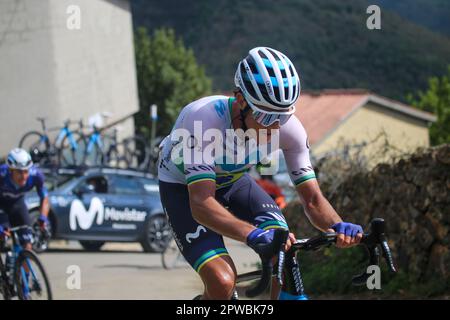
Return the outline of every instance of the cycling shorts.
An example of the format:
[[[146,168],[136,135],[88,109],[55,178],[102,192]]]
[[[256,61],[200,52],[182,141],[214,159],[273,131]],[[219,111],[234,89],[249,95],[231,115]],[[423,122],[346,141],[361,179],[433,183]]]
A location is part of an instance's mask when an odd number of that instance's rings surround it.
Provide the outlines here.
[[[195,221],[191,211],[187,186],[182,184],[165,182],[160,180],[159,184],[162,204],[171,226],[173,235],[182,254],[192,267],[199,272],[204,265],[210,261],[221,256],[228,255],[222,236]],[[274,201],[255,181],[250,175],[245,174],[230,186],[216,190],[215,199],[224,206],[238,218],[248,222],[257,227],[265,230],[279,228],[288,229],[288,225],[281,211]]]
[[[14,201],[6,201],[0,200],[0,225],[7,227],[13,227],[26,225],[31,226],[31,218],[30,220],[29,212],[24,200],[24,196]],[[31,227],[27,228],[18,230],[19,241],[22,246],[28,243],[33,243],[33,235]]]

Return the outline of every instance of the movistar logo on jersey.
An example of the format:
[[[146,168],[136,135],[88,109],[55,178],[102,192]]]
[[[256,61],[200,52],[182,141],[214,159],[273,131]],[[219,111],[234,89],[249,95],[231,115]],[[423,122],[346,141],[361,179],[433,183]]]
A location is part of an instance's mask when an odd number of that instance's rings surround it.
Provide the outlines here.
[[[219,100],[214,106],[216,112],[219,117],[219,118],[223,118],[225,114],[226,108],[227,107],[223,100]]]
[[[83,204],[80,200],[76,199],[71,203],[69,218],[70,229],[75,230],[79,229],[86,230],[90,229],[95,222],[97,225],[101,225],[106,221],[118,221],[141,222],[145,220],[147,212],[126,208],[123,210],[119,210],[115,208],[105,207],[102,201],[96,197],[92,197],[88,210],[86,210]]]
[[[204,226],[200,225],[199,225],[194,233],[187,233],[186,236],[186,241],[191,244],[192,240],[197,239],[200,235],[201,232],[207,232],[206,228]]]

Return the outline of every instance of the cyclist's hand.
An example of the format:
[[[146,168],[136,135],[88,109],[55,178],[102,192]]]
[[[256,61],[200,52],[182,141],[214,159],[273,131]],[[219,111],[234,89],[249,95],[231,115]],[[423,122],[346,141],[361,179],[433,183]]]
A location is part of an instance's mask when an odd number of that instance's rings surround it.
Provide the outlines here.
[[[257,228],[247,235],[247,245],[253,249],[257,253],[261,256],[267,259],[271,258],[277,253],[275,248],[271,245],[274,238],[275,231],[274,229],[264,230]]]
[[[0,237],[2,238],[6,235],[6,231],[5,229],[1,224],[0,227]]]
[[[293,244],[296,242],[296,238],[294,234],[293,233],[289,233],[289,236],[287,242],[285,246],[285,251],[288,251],[292,245]]]
[[[270,258],[277,254],[279,249],[272,246],[272,242],[274,237],[275,229],[270,229],[265,231],[256,227],[247,237],[247,245],[253,249],[257,253],[262,256],[266,258]],[[294,234],[290,233],[285,246],[286,252],[296,240]]]
[[[337,247],[342,248],[346,248],[351,247],[357,245],[361,241],[363,234],[363,230],[361,226],[351,223],[341,222],[333,225],[331,227],[328,231],[330,232],[334,232],[338,233],[336,244]]]
[[[48,219],[46,215],[41,214],[38,219],[39,226],[40,226],[43,231],[47,226],[48,224]]]

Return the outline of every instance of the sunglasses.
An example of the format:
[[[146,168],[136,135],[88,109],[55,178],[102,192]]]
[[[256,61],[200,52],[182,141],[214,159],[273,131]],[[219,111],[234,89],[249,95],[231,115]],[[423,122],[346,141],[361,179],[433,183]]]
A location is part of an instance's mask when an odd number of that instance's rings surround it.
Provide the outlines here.
[[[252,110],[252,116],[257,123],[265,127],[268,127],[272,125],[276,122],[278,121],[280,125],[284,125],[290,118],[293,114],[287,114],[271,113],[260,111],[261,107],[257,107],[251,103],[246,99],[247,104],[249,105]]]
[[[290,118],[292,114],[270,114],[258,111],[253,110],[252,115],[252,116],[257,123],[265,127],[268,127],[278,121],[280,125],[284,125]]]

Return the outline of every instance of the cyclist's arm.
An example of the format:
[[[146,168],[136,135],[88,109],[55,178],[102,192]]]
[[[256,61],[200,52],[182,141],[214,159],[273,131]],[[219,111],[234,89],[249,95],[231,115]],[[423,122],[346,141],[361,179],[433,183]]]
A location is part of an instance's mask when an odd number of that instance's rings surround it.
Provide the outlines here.
[[[343,221],[331,205],[328,200],[324,197],[316,180],[310,180],[296,187],[298,193],[305,211],[305,213],[312,224],[317,228],[324,232],[336,232],[330,226]],[[340,232],[337,238],[336,246],[342,248],[347,248],[358,244],[362,238],[362,234],[359,234],[355,237],[347,236]]]
[[[248,235],[255,227],[248,223],[237,218],[219,203],[215,198],[215,194],[216,186],[215,181],[199,181],[188,186],[191,210],[194,218],[197,222],[222,235],[245,243]]]
[[[329,231],[330,227],[331,226],[336,223],[342,222],[342,220],[326,198],[323,195],[316,179],[311,179],[297,186],[296,189],[303,207],[308,218],[313,225],[318,229],[324,232]]]
[[[296,188],[298,194],[307,216],[311,223],[317,228],[322,231],[327,231],[331,225],[342,221],[339,216],[322,193],[316,179],[315,173],[310,160],[308,139],[307,134],[300,121],[294,115],[280,130],[280,146],[283,151],[291,179]]]
[[[36,171],[34,176],[35,182],[36,191],[40,198],[40,213],[45,216],[47,217],[49,212],[50,204],[49,206],[48,192],[44,184],[44,177],[42,173],[39,170],[35,169]]]

